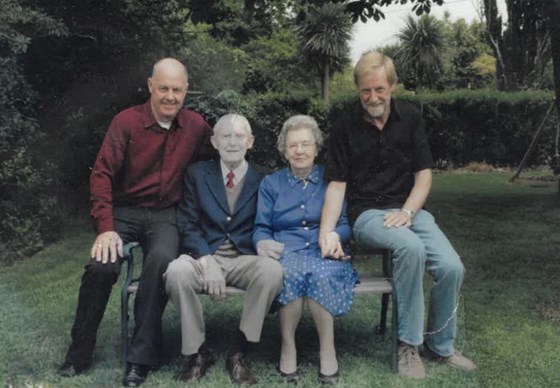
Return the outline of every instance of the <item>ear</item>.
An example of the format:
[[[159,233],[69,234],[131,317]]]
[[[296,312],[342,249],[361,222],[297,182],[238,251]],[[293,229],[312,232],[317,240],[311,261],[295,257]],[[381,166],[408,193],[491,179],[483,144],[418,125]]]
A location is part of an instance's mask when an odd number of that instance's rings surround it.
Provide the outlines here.
[[[214,149],[218,150],[218,145],[217,140],[215,136],[216,135],[212,135],[210,139],[212,145]]]
[[[251,149],[253,147],[254,141],[254,137],[255,136],[251,135],[248,137],[247,144],[247,149]]]
[[[147,85],[150,92],[151,93],[153,93],[153,81],[151,77],[147,79]]]

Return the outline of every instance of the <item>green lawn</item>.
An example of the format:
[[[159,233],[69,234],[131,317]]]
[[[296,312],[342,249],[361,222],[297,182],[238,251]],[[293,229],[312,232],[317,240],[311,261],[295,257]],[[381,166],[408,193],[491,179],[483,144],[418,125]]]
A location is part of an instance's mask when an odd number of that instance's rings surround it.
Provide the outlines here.
[[[379,297],[358,297],[349,315],[336,320],[336,338],[341,374],[339,387],[560,387],[560,198],[554,185],[534,187],[528,183],[507,183],[509,175],[496,173],[482,174],[447,173],[435,175],[434,188],[428,206],[461,255],[467,270],[459,308],[459,335],[457,347],[476,361],[480,369],[475,373],[462,372],[426,361],[428,377],[425,381],[411,381],[390,373],[389,337],[378,337],[373,331],[379,312]],[[114,292],[100,329],[92,369],[84,375],[71,379],[59,379],[55,372],[68,346],[79,281],[93,236],[85,219],[78,217],[76,225],[70,228],[65,240],[51,246],[33,257],[9,267],[0,268],[0,384],[11,387],[118,387],[123,376],[119,361],[119,294]],[[192,386],[211,387],[230,384],[224,365],[224,354],[237,324],[241,303],[240,297],[223,302],[211,302],[204,296],[208,343],[220,356],[218,362],[201,382]],[[180,367],[180,337],[178,317],[173,307],[169,306],[165,315],[164,359],[161,368],[150,375],[146,387],[179,387],[173,377]],[[250,358],[261,387],[283,386],[275,370],[279,352],[278,318],[270,316],[266,322],[260,349]],[[318,366],[317,340],[311,319],[307,316],[299,329],[300,361],[304,376],[301,386],[315,386]]]

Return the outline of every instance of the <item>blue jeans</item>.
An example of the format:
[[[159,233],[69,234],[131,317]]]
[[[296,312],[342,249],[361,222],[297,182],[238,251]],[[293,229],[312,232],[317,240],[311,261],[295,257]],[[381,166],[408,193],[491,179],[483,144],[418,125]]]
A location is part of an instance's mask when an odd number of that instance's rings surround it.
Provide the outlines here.
[[[416,214],[410,227],[386,228],[383,225],[385,213],[399,209],[371,209],[362,213],[357,219],[353,227],[354,237],[359,244],[367,247],[388,249],[393,252],[394,280],[398,304],[398,336],[401,341],[411,345],[419,345],[425,340],[429,348],[439,355],[445,357],[453,354],[457,328],[456,319],[456,308],[460,289],[464,275],[464,268],[460,258],[429,212],[421,210]],[[433,285],[431,290],[427,332],[423,334],[424,318],[423,274],[425,269],[433,277]]]

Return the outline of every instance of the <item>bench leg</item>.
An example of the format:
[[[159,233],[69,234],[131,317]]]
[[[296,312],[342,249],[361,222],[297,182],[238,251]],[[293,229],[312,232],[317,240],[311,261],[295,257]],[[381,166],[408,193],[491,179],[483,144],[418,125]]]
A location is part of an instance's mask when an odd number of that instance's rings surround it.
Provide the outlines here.
[[[395,289],[393,284],[392,305],[392,347],[391,345],[392,351],[392,360],[391,365],[394,373],[398,373],[398,316],[397,297]]]
[[[376,329],[376,333],[382,335],[384,335],[386,331],[387,314],[390,294],[382,294],[381,306],[380,319],[379,324]]]
[[[126,369],[127,358],[128,352],[128,324],[129,316],[128,312],[129,310],[128,306],[129,300],[129,294],[127,291],[123,290],[121,297],[121,360],[123,369]]]

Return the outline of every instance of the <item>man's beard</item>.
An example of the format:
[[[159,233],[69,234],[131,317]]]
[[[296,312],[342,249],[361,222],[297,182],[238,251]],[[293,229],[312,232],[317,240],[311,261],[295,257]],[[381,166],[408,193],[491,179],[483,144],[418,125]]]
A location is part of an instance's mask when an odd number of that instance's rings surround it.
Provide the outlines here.
[[[371,117],[376,118],[382,117],[385,111],[385,104],[386,103],[382,102],[381,103],[371,104],[366,104],[365,107],[366,110]]]

